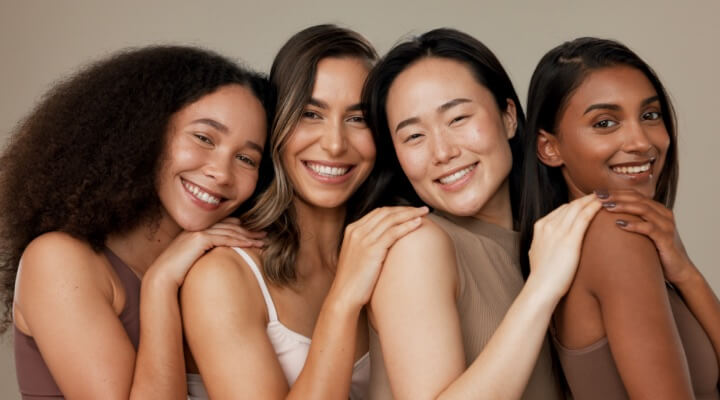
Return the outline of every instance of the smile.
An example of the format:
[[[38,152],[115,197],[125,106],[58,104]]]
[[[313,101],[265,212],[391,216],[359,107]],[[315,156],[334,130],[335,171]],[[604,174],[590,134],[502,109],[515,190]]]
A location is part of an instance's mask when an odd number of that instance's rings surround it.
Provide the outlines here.
[[[448,185],[458,181],[469,173],[475,168],[477,164],[472,164],[472,165],[440,178],[436,180],[444,185]]]
[[[338,177],[342,176],[347,174],[352,167],[330,166],[313,162],[305,161],[304,164],[310,169],[317,174],[322,176],[331,178]]]
[[[218,205],[222,199],[209,193],[205,191],[199,187],[183,179],[182,178],[182,183],[186,190],[191,194],[198,200],[205,203],[212,205]]]
[[[653,160],[652,160],[640,165],[626,165],[612,166],[611,169],[614,173],[626,175],[641,174],[646,172],[650,170]]]

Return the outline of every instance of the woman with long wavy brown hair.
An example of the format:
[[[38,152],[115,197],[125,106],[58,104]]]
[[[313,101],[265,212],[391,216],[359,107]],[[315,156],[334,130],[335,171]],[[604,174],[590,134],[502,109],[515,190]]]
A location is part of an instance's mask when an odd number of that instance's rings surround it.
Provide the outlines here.
[[[262,195],[244,223],[248,228],[268,230],[268,247],[261,252],[218,248],[198,261],[181,292],[185,333],[202,378],[190,376],[190,397],[219,399],[228,398],[287,398],[365,399],[369,377],[368,332],[363,307],[370,297],[387,249],[399,237],[418,227],[425,208],[403,207],[374,210],[360,219],[374,198],[368,197],[380,176],[373,174],[376,149],[360,103],[362,86],[376,55],[371,45],[358,33],[328,24],[307,28],[293,36],[278,52],[269,77],[278,90],[277,112],[271,129],[270,150],[276,173],[269,189]]]

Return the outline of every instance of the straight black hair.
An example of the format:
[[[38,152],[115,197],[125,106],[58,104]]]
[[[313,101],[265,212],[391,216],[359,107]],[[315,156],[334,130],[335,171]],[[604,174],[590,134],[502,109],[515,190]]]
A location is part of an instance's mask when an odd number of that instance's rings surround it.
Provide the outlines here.
[[[525,132],[525,118],[519,99],[508,75],[495,55],[482,43],[468,34],[450,28],[439,28],[396,45],[376,65],[368,77],[363,93],[363,103],[365,107],[365,116],[374,138],[377,150],[376,161],[376,169],[381,175],[376,190],[382,193],[381,202],[385,205],[403,203],[415,205],[423,204],[415,192],[400,166],[393,145],[387,119],[386,105],[389,88],[400,73],[415,63],[425,58],[433,57],[454,60],[468,67],[477,81],[491,92],[501,112],[507,111],[508,98],[515,103],[517,115],[517,128],[514,136],[509,140],[513,161],[510,177],[510,196],[515,224],[517,224],[521,188],[522,155],[521,146]]]
[[[521,237],[520,242],[522,274],[527,277],[530,271],[528,253],[532,239],[534,223],[554,209],[569,200],[567,186],[559,167],[551,167],[542,163],[537,157],[537,139],[540,129],[553,134],[556,130],[557,124],[571,96],[589,74],[599,69],[617,66],[628,66],[643,72],[658,94],[663,121],[670,138],[665,163],[659,176],[654,199],[671,209],[674,204],[679,176],[676,119],[674,109],[664,87],[654,71],[634,52],[619,42],[591,37],[583,37],[562,44],[549,51],[540,61],[533,74],[529,89],[527,109],[528,113],[527,132],[524,136],[524,188],[521,201],[520,224]]]

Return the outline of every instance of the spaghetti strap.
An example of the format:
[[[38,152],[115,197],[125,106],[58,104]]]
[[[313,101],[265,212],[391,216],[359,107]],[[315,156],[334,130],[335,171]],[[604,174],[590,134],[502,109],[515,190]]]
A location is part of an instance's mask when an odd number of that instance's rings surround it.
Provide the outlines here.
[[[278,319],[276,310],[268,289],[259,268],[255,262],[250,255],[241,248],[233,247],[233,248],[245,261],[252,271],[255,276],[257,280],[263,295],[266,305],[268,313],[269,322],[277,321]]]

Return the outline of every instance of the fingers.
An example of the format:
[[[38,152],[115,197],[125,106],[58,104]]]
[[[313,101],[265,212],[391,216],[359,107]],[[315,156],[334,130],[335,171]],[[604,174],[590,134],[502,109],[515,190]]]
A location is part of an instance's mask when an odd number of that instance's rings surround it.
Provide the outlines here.
[[[422,225],[422,217],[418,216],[398,224],[393,225],[388,229],[384,230],[376,242],[377,243],[386,249],[388,249],[399,239],[411,232],[415,230]]]
[[[397,222],[396,216],[397,214],[406,215],[411,215],[405,219],[408,219],[427,214],[428,210],[427,207],[385,207],[377,208],[364,216],[360,219],[347,226],[345,232],[346,237],[353,235],[369,235],[379,226],[387,222],[389,218]],[[378,235],[374,235],[375,239]]]
[[[672,218],[673,214],[671,210],[667,209],[663,204],[659,203],[632,189],[628,189],[624,190],[614,190],[610,192],[608,198],[603,202],[612,204],[610,207],[606,206],[609,211],[618,212],[617,205],[622,204],[644,204],[648,209],[656,212],[660,215],[666,218]]]
[[[570,230],[571,235],[578,237],[578,235],[581,240],[583,238],[585,233],[591,222],[597,213],[602,207],[602,203],[599,201],[593,201],[586,204],[579,211],[576,216],[573,220],[572,226]]]
[[[220,226],[217,224],[212,227],[205,230],[201,233],[208,236],[211,243],[215,243],[216,238],[230,238],[237,241],[237,243],[242,243],[237,247],[256,247],[261,248],[265,246],[265,242],[261,240],[255,239],[251,236],[246,235],[244,229],[237,229],[237,227],[232,227]],[[221,246],[225,246],[225,244],[221,244]]]
[[[428,209],[425,207],[415,208],[411,208],[400,208],[391,210],[384,215],[383,218],[376,223],[367,234],[370,240],[378,240],[386,232],[394,227],[416,219],[420,222],[420,218],[428,213]]]

